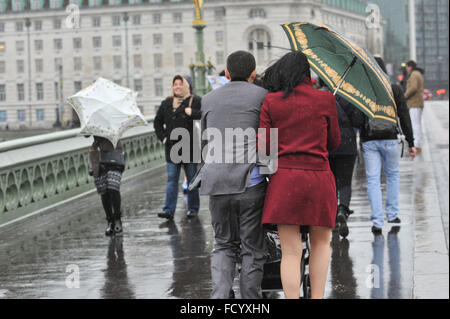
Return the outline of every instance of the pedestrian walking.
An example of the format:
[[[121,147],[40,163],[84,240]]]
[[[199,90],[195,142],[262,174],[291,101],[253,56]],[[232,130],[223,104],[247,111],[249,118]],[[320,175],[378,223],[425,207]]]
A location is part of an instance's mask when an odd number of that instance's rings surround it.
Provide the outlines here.
[[[255,131],[254,138],[236,139],[236,143],[219,147],[216,140],[210,137],[203,153],[208,154],[210,149],[214,147],[214,153],[223,155],[216,161],[211,161],[207,158],[190,188],[201,182],[200,195],[209,195],[211,219],[214,232],[214,247],[211,258],[212,298],[229,299],[233,283],[238,255],[242,256],[242,267],[240,273],[240,293],[243,299],[256,299],[262,297],[261,286],[265,261],[267,256],[264,238],[264,231],[260,224],[266,188],[265,178],[260,173],[258,161],[252,162],[248,155],[253,144],[256,154],[256,133],[258,129],[260,109],[267,91],[262,88],[252,84],[256,76],[256,63],[253,54],[243,51],[237,51],[227,57],[226,77],[231,81],[204,96],[202,100],[202,129],[206,130],[211,129],[221,133],[223,138],[231,130]],[[243,161],[237,161],[234,156],[243,149]],[[225,161],[230,155],[233,161]]]
[[[341,143],[337,149],[329,153],[329,159],[330,167],[335,178],[338,202],[336,222],[336,229],[341,237],[347,237],[349,233],[347,222],[349,216],[354,211],[350,210],[350,204],[352,192],[352,180],[354,167],[357,155],[357,148],[355,128],[359,126],[359,122],[362,114],[361,111],[340,96],[336,96],[336,104],[341,137]],[[322,79],[319,78],[319,86],[321,90],[330,91]]]
[[[302,241],[299,226],[309,226],[311,253],[309,265],[311,284],[311,298],[316,299],[323,298],[330,259],[330,245],[331,231],[335,224],[337,203],[335,181],[329,165],[328,153],[338,147],[341,140],[335,98],[331,93],[314,89],[311,82],[310,69],[307,58],[302,52],[296,51],[287,54],[266,70],[263,76],[263,86],[269,91],[262,106],[260,118],[260,128],[266,129],[267,145],[270,145],[269,128],[278,128],[278,170],[270,178],[264,205],[262,224],[277,224],[281,245],[282,255],[280,271],[283,289],[286,298],[298,299],[300,292],[300,264],[302,253]]]
[[[159,213],[158,217],[169,219],[174,218],[178,196],[178,191],[180,172],[183,166],[189,184],[197,171],[197,165],[193,160],[193,132],[194,120],[201,120],[201,98],[191,93],[189,84],[182,76],[176,75],[172,81],[172,95],[168,97],[161,103],[154,121],[154,126],[157,137],[165,146],[165,152],[166,166],[168,178],[167,182],[165,203],[163,208],[163,212]],[[175,140],[170,138],[172,131],[181,128],[186,130],[189,134],[189,156],[187,162],[181,162],[173,161],[171,157],[171,148],[181,141],[181,137]],[[198,189],[195,188],[187,192],[188,202],[188,206],[187,217],[191,218],[198,215],[200,203]],[[181,148],[178,153],[179,157],[184,155],[180,153],[186,148]]]
[[[107,227],[104,235],[109,236],[122,233],[121,210],[121,196],[120,191],[121,177],[125,167],[125,160],[123,148],[120,140],[115,147],[108,139],[98,136],[94,136],[94,141],[88,151],[89,163],[89,174],[94,177],[94,180],[97,191],[100,194],[103,207],[105,211],[107,222]]]
[[[411,60],[407,62],[406,67],[408,74],[407,89],[404,95],[406,99],[409,110],[412,126],[414,137],[414,142],[418,153],[422,152],[422,116],[424,105],[424,83],[423,70],[417,67],[416,62]]]
[[[362,145],[367,182],[367,189],[371,210],[371,219],[373,223],[372,232],[377,235],[382,233],[382,227],[384,223],[384,218],[382,200],[382,194],[380,181],[382,166],[386,179],[386,204],[385,208],[388,222],[398,224],[402,222],[398,216],[400,212],[399,207],[399,162],[400,158],[398,144],[398,128],[393,126],[392,132],[383,133],[370,132],[369,121],[366,116],[362,121],[360,136]],[[414,146],[414,140],[412,127],[407,105],[401,86],[393,84],[392,89],[397,109],[397,115],[400,121],[401,128],[409,145],[409,155],[413,160],[416,155],[416,150]],[[377,57],[376,60],[385,73],[386,69],[382,59]]]

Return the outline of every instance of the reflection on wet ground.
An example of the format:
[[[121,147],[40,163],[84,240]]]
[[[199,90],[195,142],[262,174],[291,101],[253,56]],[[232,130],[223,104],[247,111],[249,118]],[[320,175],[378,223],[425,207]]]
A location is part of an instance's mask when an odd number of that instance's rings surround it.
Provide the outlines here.
[[[124,183],[122,191],[124,235],[120,237],[108,238],[104,236],[105,220],[99,197],[95,194],[55,209],[51,213],[28,220],[0,232],[0,297],[9,298],[208,298],[211,290],[210,273],[210,253],[213,247],[213,233],[210,221],[207,196],[201,198],[201,211],[198,218],[189,219],[185,216],[186,206],[180,191],[175,221],[164,221],[156,216],[163,206],[165,194],[165,171],[161,169]],[[331,243],[332,253],[325,298],[411,298],[413,281],[413,235],[412,228],[413,200],[413,167],[409,161],[401,160],[401,191],[400,202],[402,222],[401,230],[386,224],[383,230],[383,235],[375,237],[371,232],[370,209],[368,204],[363,167],[359,166],[355,174],[352,208],[355,212],[349,220],[350,234],[346,240],[334,235]],[[68,288],[75,279],[79,277],[79,288]],[[270,295],[274,298],[283,298],[283,293]],[[79,271],[78,277],[74,276],[74,269]]]

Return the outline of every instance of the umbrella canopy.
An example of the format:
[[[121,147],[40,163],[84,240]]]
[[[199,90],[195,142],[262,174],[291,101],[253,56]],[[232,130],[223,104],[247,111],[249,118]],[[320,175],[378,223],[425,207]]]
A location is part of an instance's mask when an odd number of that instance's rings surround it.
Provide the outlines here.
[[[310,66],[319,77],[337,94],[341,96],[357,107],[371,118],[382,120],[393,124],[397,124],[396,106],[388,76],[382,71],[373,57],[369,52],[347,39],[341,34],[324,25],[319,26],[303,22],[281,25],[289,38],[292,50],[300,50],[307,56]]]
[[[136,101],[137,93],[127,88],[118,85],[104,78],[98,78],[96,82],[67,99],[68,102],[76,112],[81,122],[81,134],[86,135],[94,135],[103,137],[109,140],[115,147],[124,132],[131,128],[142,125],[148,125],[137,105]]]

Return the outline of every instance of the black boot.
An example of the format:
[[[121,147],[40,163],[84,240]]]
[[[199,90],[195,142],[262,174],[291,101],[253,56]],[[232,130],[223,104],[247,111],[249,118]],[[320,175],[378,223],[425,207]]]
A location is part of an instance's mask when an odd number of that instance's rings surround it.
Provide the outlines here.
[[[106,227],[105,234],[107,236],[112,236],[114,233],[114,222],[112,218],[108,220],[107,229]]]
[[[123,229],[122,230],[121,214],[120,210],[114,217],[114,230],[116,234],[118,234],[122,233]]]
[[[347,224],[348,216],[350,215],[350,211],[348,207],[342,204],[338,206],[337,222],[339,223],[339,235],[343,237],[347,237],[349,233],[349,230]]]

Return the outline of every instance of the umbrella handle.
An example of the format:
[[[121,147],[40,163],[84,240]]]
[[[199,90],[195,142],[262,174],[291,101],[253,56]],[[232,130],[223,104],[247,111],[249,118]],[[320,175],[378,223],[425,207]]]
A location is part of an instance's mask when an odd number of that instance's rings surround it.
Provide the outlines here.
[[[357,58],[355,55],[353,59],[345,71],[334,92],[333,95],[337,95],[336,94],[344,80],[351,68],[353,67],[357,60]]]

